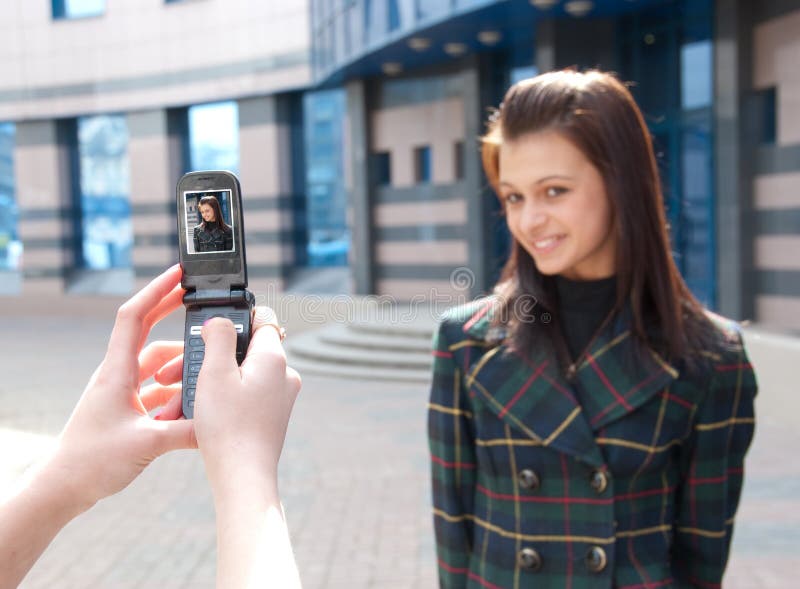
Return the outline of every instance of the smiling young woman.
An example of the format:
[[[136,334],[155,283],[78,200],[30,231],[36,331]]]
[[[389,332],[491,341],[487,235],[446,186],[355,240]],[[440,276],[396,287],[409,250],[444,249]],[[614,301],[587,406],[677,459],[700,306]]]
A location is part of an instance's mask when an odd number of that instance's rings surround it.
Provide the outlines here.
[[[743,461],[754,431],[753,403],[757,388],[737,324],[705,310],[686,286],[672,258],[657,167],[647,127],[628,89],[610,74],[562,70],[513,85],[491,121],[481,149],[485,171],[502,204],[512,238],[511,254],[493,296],[452,310],[444,317],[434,343],[434,369],[429,417],[434,515],[441,587],[719,587],[724,571],[743,478]]]

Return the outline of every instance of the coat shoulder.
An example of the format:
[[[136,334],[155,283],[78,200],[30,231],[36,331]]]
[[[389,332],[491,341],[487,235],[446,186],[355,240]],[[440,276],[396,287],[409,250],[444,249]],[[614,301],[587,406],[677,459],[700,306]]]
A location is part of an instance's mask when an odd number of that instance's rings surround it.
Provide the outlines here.
[[[732,357],[738,357],[744,353],[744,344],[742,336],[742,328],[740,324],[734,320],[725,317],[706,309],[704,314],[710,326],[711,332],[710,344],[708,352],[716,359],[726,361]]]
[[[450,341],[456,341],[468,338],[477,339],[485,339],[487,333],[491,327],[491,321],[492,311],[496,306],[498,302],[496,297],[491,296],[478,299],[449,309],[442,316],[439,323],[439,334],[445,334]]]

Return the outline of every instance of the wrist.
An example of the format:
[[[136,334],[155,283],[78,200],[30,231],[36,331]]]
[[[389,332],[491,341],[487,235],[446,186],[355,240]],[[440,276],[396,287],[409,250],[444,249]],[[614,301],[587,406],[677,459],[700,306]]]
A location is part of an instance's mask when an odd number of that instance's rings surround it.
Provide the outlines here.
[[[91,508],[96,502],[86,490],[86,481],[72,470],[59,463],[58,456],[54,454],[45,460],[33,466],[25,475],[24,482],[25,494],[31,502],[36,504],[41,511],[54,521],[64,524]]]

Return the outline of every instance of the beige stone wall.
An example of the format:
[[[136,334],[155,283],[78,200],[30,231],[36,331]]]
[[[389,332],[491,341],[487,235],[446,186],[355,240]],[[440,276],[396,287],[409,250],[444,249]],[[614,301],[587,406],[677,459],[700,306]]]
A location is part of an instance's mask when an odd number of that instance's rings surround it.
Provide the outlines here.
[[[437,237],[437,228],[467,225],[467,203],[456,175],[456,146],[465,139],[465,117],[463,101],[459,95],[423,102],[379,108],[371,112],[369,145],[372,152],[388,152],[390,156],[390,183],[386,190],[380,188],[372,210],[372,216],[378,235],[383,228],[419,235],[418,239],[377,239],[374,245],[374,260],[377,272],[375,288],[377,294],[391,296],[398,300],[410,300],[420,296],[429,301],[444,296],[454,301],[457,295],[469,296],[454,287],[448,277],[454,269],[468,265],[468,243],[464,238]],[[416,185],[414,149],[428,145],[431,150],[431,177],[426,186]],[[416,190],[430,192],[435,197],[427,199],[414,194]],[[382,201],[384,194],[395,194],[389,201]],[[400,201],[394,189],[405,195]]]
[[[800,9],[781,17],[768,21],[757,26],[754,31],[754,66],[753,75],[754,85],[757,89],[777,87],[777,141],[780,146],[800,143],[800,60]]]
[[[82,19],[53,21],[50,1],[4,0],[0,25],[0,121],[178,106],[264,94],[306,86],[310,81],[308,0],[283,3],[259,0],[199,0],[168,4],[161,0],[108,0],[103,16]]]
[[[800,35],[800,9],[754,27],[753,81],[755,89],[776,88],[776,143],[779,148],[800,145]],[[754,180],[754,207],[757,212],[773,215],[800,209],[800,160],[795,169],[773,174],[758,175]],[[756,270],[771,272],[800,272],[800,226],[791,233],[776,235],[771,234],[757,235],[753,245]],[[800,329],[800,297],[761,292],[756,295],[756,321],[784,329]]]

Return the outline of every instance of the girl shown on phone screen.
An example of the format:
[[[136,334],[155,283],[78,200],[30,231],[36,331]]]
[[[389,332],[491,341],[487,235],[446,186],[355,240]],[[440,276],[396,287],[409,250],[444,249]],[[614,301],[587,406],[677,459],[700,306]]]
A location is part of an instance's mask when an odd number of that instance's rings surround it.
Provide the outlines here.
[[[608,73],[564,71],[542,75],[514,85],[491,120],[481,149],[485,171],[500,200],[512,238],[512,252],[493,296],[452,310],[442,321],[434,345],[435,359],[429,418],[434,514],[441,587],[614,587],[618,588],[719,587],[725,569],[743,478],[743,461],[753,435],[756,382],[736,323],[705,310],[688,289],[672,259],[656,162],[647,127],[628,89]]]

